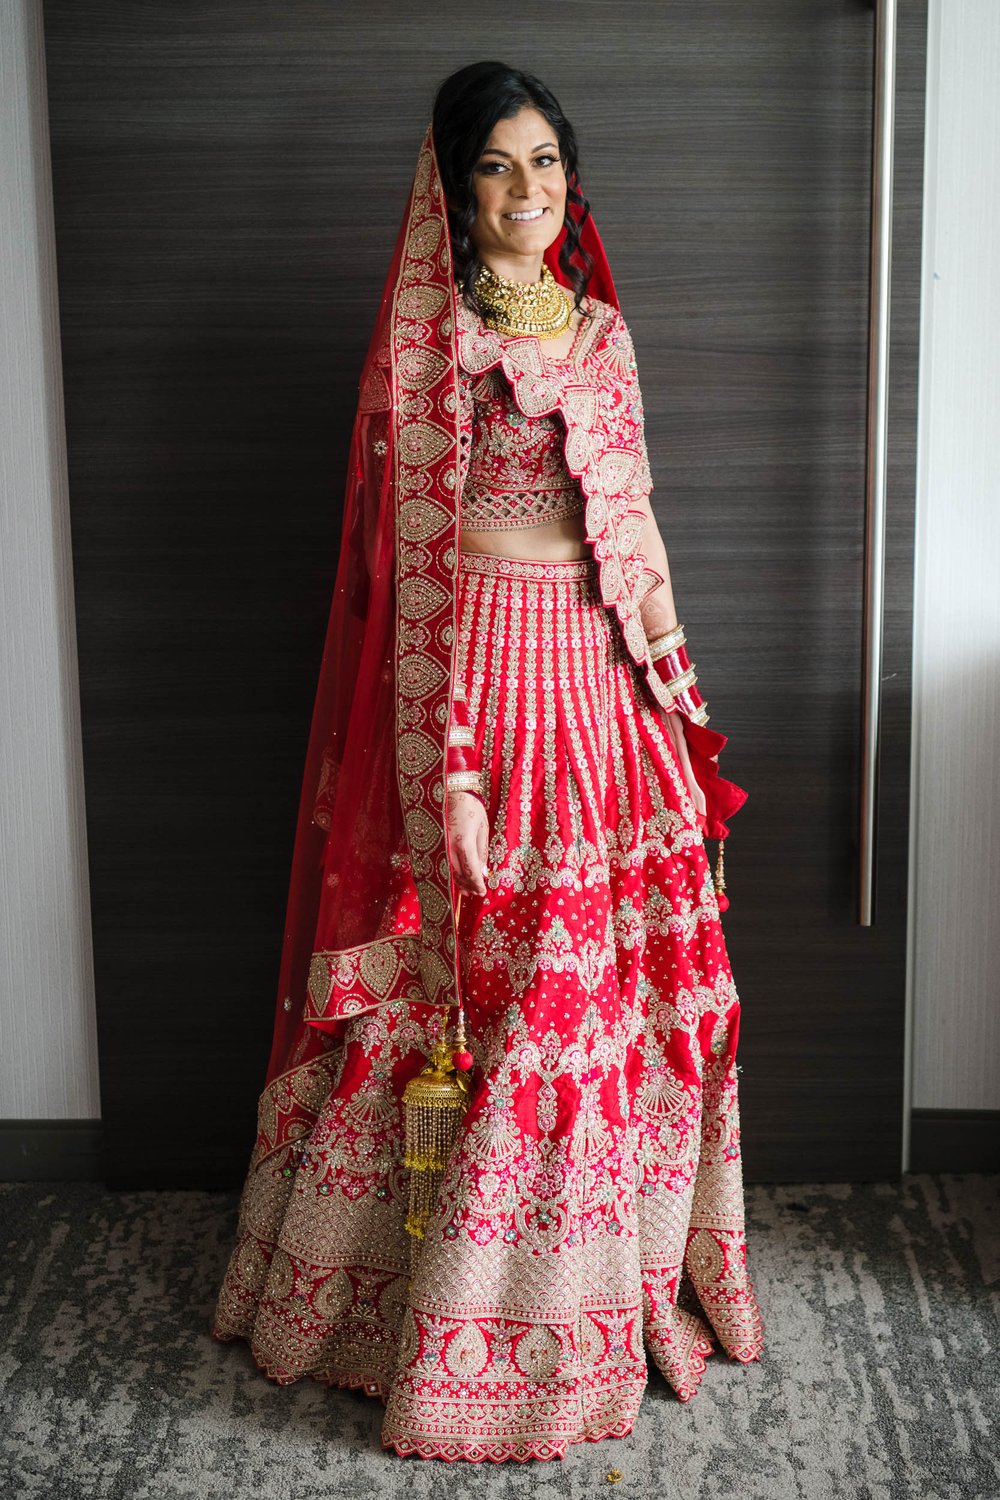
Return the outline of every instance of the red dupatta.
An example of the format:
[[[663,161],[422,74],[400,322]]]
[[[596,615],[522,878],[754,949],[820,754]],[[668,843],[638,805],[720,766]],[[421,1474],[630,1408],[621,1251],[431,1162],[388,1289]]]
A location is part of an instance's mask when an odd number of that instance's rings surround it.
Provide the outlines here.
[[[329,1046],[323,1033],[337,1031],[347,1018],[400,999],[450,1007],[457,1002],[459,975],[446,816],[445,771],[456,641],[456,582],[459,552],[460,428],[457,374],[459,318],[445,203],[431,135],[427,128],[362,373],[349,456],[341,548],[310,733],[294,848],[268,1084],[288,1072],[290,1096],[281,1107],[296,1113],[294,1073]],[[672,706],[649,661],[637,603],[660,578],[635,551],[635,512],[602,492],[587,499],[606,602],[614,605],[630,648],[660,702]],[[720,838],[747,793],[719,777],[714,759],[727,737],[690,722],[685,725],[694,771],[709,800],[709,833]],[[581,243],[593,261],[590,294],[618,309],[612,277],[596,227],[589,216],[581,227]],[[606,455],[591,444],[587,459],[592,492]],[[544,257],[558,278],[557,254],[564,232]]]

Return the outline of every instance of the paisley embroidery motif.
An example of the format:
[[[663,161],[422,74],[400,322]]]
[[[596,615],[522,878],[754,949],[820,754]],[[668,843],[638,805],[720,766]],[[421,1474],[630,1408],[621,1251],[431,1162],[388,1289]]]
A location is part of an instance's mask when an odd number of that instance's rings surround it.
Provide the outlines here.
[[[489,784],[490,874],[488,899],[462,908],[461,974],[477,1065],[474,1094],[411,1285],[400,1098],[429,1051],[436,1012],[418,998],[394,1000],[347,1023],[342,1050],[275,1083],[261,1101],[261,1142],[242,1207],[241,1238],[218,1305],[217,1336],[249,1338],[257,1361],[282,1382],[306,1375],[374,1391],[387,1401],[383,1440],[401,1452],[471,1459],[555,1456],[571,1442],[630,1430],[645,1385],[647,1347],[682,1402],[694,1395],[715,1340],[736,1360],[758,1359],[764,1332],[745,1258],[736,1066],[733,1051],[740,1006],[725,949],[706,853],[665,724],[640,695],[637,674],[599,596],[594,564],[518,564],[462,555],[458,587],[459,683]],[[282,1126],[296,1094],[317,1104],[316,1123],[305,1140],[285,1139]],[[682,1281],[698,1296],[699,1314],[677,1304]]]
[[[536,339],[502,347],[461,323],[431,284],[446,252],[440,188],[427,140],[413,192],[398,300],[381,349],[400,402],[387,411],[388,383],[369,378],[364,463],[393,465],[397,552],[396,698],[399,792],[407,842],[392,854],[406,898],[377,912],[377,940],[313,953],[304,1013],[312,1026],[260,1098],[257,1142],[241,1203],[239,1236],[217,1304],[215,1337],[248,1339],[256,1362],[280,1384],[306,1377],[367,1391],[387,1402],[381,1439],[399,1452],[470,1461],[562,1457],[571,1443],[630,1432],[645,1388],[647,1348],[682,1402],[695,1394],[714,1341],[741,1362],[760,1358],[764,1329],[746,1264],[735,1046],[740,1013],[702,837],[667,725],[647,693],[637,604],[656,576],[639,553],[635,502],[649,486],[630,339],[620,317],[600,305],[567,364],[546,359]],[[459,339],[469,360],[466,373],[508,395],[525,421],[549,418],[565,427],[564,462],[584,496],[594,556],[581,563],[537,564],[459,554],[460,471],[470,460],[462,395],[440,350]],[[462,986],[476,1059],[473,1094],[415,1268],[405,1224],[409,1176],[403,1164],[402,1091],[429,1055],[440,1009]],[[464,697],[486,783],[490,840],[488,896],[462,906],[461,932],[454,929],[442,802],[442,774],[452,695]],[[335,752],[323,764],[316,821],[328,810],[339,771]]]

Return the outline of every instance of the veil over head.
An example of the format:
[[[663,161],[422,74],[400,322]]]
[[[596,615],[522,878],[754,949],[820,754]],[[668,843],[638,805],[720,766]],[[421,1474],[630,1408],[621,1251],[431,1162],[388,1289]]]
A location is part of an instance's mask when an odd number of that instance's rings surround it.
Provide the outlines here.
[[[291,1090],[346,1019],[400,998],[444,1007],[458,1001],[458,950],[448,843],[445,774],[456,644],[456,583],[460,546],[460,441],[457,342],[459,314],[446,207],[431,127],[427,127],[362,372],[350,446],[340,554],[310,733],[294,847],[268,1084],[287,1071]],[[720,778],[710,760],[727,738],[698,724],[694,742],[705,779],[716,782],[716,829],[728,832],[721,818],[736,810],[747,794]],[[569,203],[580,227],[580,244],[592,260],[589,294],[619,308],[610,270],[594,220]],[[564,230],[544,257],[556,278]]]

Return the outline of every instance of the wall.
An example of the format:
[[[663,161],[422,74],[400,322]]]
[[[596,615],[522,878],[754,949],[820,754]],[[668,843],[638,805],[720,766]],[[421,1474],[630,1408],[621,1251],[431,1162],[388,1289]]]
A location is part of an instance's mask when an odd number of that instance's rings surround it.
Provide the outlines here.
[[[0,1120],[91,1120],[100,1115],[90,930],[69,521],[41,6],[33,0],[0,0],[0,393],[0,824],[3,867],[0,910]]]
[[[1000,804],[995,752],[1000,703],[996,658],[1000,648],[1000,440],[994,415],[1000,407],[1000,204],[992,187],[1000,176],[1000,10],[993,0],[930,0],[922,362],[916,590],[911,899],[912,1103],[919,1109],[1000,1109],[1000,1019],[995,1002],[1000,974],[1000,938],[994,912],[1000,890]],[[41,9],[36,0],[0,0],[0,206],[4,227],[0,265],[0,386],[0,481],[4,503],[0,541],[0,833],[3,852],[0,930],[0,1118],[21,1120],[95,1120],[99,1112],[84,817]]]
[[[911,887],[913,1104],[917,1109],[1000,1110],[1000,783],[997,748],[1000,729],[1000,194],[1000,9],[995,0],[930,0],[929,31],[915,599]]]

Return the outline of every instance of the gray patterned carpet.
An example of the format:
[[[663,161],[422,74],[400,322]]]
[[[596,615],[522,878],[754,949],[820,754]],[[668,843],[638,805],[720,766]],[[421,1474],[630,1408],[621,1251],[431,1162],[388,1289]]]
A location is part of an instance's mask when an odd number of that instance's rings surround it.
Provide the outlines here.
[[[1000,1500],[1000,1176],[911,1176],[885,1184],[752,1186],[747,1189],[749,1263],[759,1292],[768,1341],[763,1362],[742,1367],[716,1351],[694,1400],[680,1405],[659,1376],[652,1373],[637,1429],[630,1438],[574,1448],[564,1462],[475,1467],[392,1457],[379,1449],[380,1402],[307,1383],[281,1390],[256,1372],[243,1345],[215,1345],[205,1331],[234,1228],[235,1196],[192,1193],[115,1195],[94,1186],[0,1186],[0,1389],[2,1393],[1,1500],[203,1500],[316,1500],[320,1497],[416,1497],[488,1500],[501,1496],[554,1500],[593,1495],[694,1500]]]

